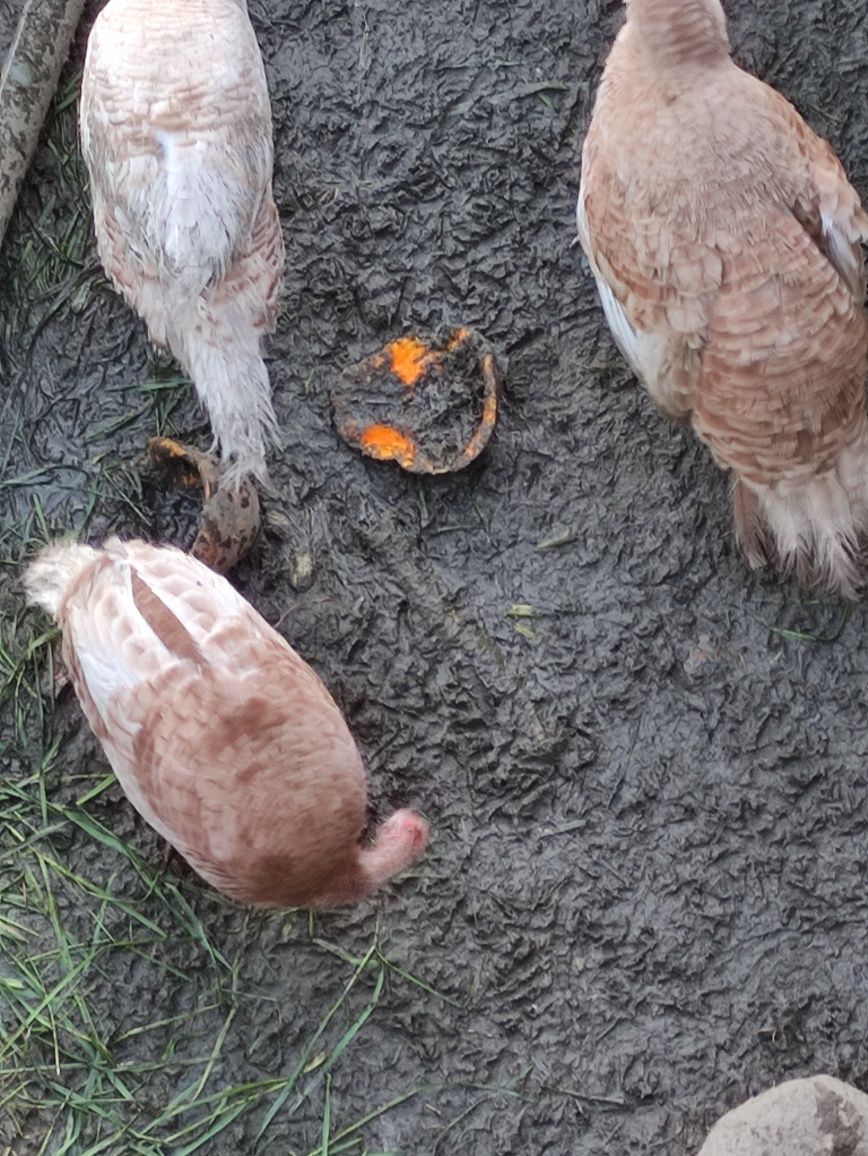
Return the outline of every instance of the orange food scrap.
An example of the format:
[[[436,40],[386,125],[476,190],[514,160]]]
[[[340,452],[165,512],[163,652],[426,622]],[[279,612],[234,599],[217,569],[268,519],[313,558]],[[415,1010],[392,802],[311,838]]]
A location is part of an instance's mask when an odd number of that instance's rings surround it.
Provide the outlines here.
[[[361,433],[360,445],[370,456],[380,460],[395,460],[405,468],[409,468],[416,456],[416,447],[413,441],[392,426],[380,424],[370,426]]]
[[[485,398],[483,411],[482,424],[487,427],[493,426],[497,416],[498,399],[496,393],[493,392]]]
[[[148,452],[152,460],[158,465],[172,472],[175,485],[190,488],[203,484],[204,479],[200,474],[195,457],[196,451],[172,439],[164,437],[155,437],[148,440]]]
[[[414,385],[424,373],[428,367],[432,355],[427,345],[415,337],[409,336],[397,339],[387,346],[391,359],[392,372],[407,386]]]
[[[475,459],[487,443],[497,418],[498,399],[496,388],[492,388],[484,400],[482,417],[479,426],[467,444],[461,456],[464,462],[469,463]],[[487,354],[483,361],[483,366],[488,374],[493,373],[493,360]],[[493,377],[489,380],[494,381]]]
[[[153,452],[161,453],[167,456],[178,458],[182,458],[187,456],[187,450],[177,442],[171,439],[163,437],[156,437],[151,439],[149,443],[153,448]]]

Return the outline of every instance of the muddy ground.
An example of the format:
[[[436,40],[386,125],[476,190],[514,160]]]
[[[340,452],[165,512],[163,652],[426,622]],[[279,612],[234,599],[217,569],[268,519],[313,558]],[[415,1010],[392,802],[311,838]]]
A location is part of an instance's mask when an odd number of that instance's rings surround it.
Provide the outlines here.
[[[448,1000],[390,973],[375,1012],[332,1070],[331,1118],[344,1123],[419,1087],[424,1090],[360,1129],[369,1153],[692,1153],[717,1115],[782,1078],[826,1071],[868,1089],[868,770],[866,614],[747,573],[732,545],[725,482],[689,434],[665,424],[625,371],[607,335],[583,258],[571,245],[580,135],[621,6],[613,0],[438,0],[432,3],[259,0],[251,4],[273,96],[277,155],[275,185],[287,241],[287,290],[271,363],[277,410],[287,435],[267,539],[235,575],[238,586],[317,668],[346,710],[371,769],[374,806],[418,805],[433,823],[432,849],[416,872],[358,911],[318,917],[246,914],[212,896],[176,858],[169,863],[214,944],[235,966],[235,985],[177,1041],[170,1025],[124,1046],[159,1063],[140,1108],[164,1104],[187,1079],[183,1056],[208,1052],[236,1000],[209,1087],[287,1073],[353,970],[323,942],[360,956],[377,930],[385,954]],[[139,392],[136,386],[173,373],[154,359],[141,326],[98,276],[78,164],[43,144],[2,255],[0,317],[5,334],[0,444],[11,445],[0,497],[12,526],[39,500],[51,529],[189,539],[193,512],[138,484],[138,455],[173,400],[173,428],[204,443],[207,430],[189,391]],[[505,400],[496,438],[480,462],[453,479],[425,482],[361,458],[335,438],[327,396],[337,370],[412,326],[477,325],[507,365]],[[862,197],[868,196],[868,16],[860,0],[729,0],[730,27],[739,60],[779,86],[839,150]],[[188,943],[163,971],[171,937],[146,961],[121,949],[104,954],[90,994],[114,1031],[188,1012],[213,992],[218,964]],[[170,918],[104,848],[75,827],[47,837],[75,870],[119,888],[162,926]],[[56,708],[63,755],[46,780],[49,797],[106,769],[73,701]],[[257,1152],[320,1151],[324,1084],[315,1080],[304,1103],[278,1111]],[[157,865],[163,848],[113,787],[89,805],[93,814]],[[49,287],[20,276],[35,227],[48,238],[83,238]],[[243,1113],[203,1152],[251,1152],[262,1114]],[[89,927],[86,899],[79,894],[61,910],[70,928]],[[337,1018],[339,1032],[361,1011],[374,983],[363,976],[359,1001]],[[71,143],[69,112],[55,114],[48,140]],[[39,760],[37,739],[10,766],[21,777]],[[37,1112],[27,1116],[33,1153],[49,1125]],[[5,566],[4,607],[19,597],[16,567]],[[311,584],[296,578],[303,554],[315,560]],[[65,83],[82,63],[83,29]],[[533,608],[533,617],[510,617],[516,603]]]

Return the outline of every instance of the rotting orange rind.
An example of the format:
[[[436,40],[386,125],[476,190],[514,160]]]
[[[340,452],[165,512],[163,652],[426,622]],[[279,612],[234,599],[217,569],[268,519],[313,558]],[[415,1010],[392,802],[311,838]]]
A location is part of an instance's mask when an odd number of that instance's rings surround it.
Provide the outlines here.
[[[482,417],[476,430],[469,440],[462,454],[463,464],[468,464],[476,458],[488,442],[497,419],[498,405],[498,391],[496,385],[484,398]],[[496,382],[496,371],[492,354],[486,354],[483,359],[483,371],[487,379],[490,375]]]
[[[167,437],[154,437],[149,439],[147,446],[148,454],[153,463],[169,472],[173,485],[184,488],[193,488],[203,485],[202,473],[196,460],[197,451]]]
[[[400,337],[346,372],[362,372],[372,376],[388,367],[389,372],[410,391],[431,369],[442,366],[445,355],[465,343],[474,350],[483,379],[483,399],[482,412],[476,428],[462,451],[447,461],[433,461],[411,432],[382,421],[362,426],[350,415],[339,416],[340,391],[333,392],[332,399],[338,431],[345,440],[366,455],[380,461],[394,461],[408,472],[435,475],[460,470],[476,459],[488,443],[497,420],[500,388],[500,373],[495,357],[481,337],[469,327],[461,326],[453,330],[443,344],[436,348],[415,335]]]

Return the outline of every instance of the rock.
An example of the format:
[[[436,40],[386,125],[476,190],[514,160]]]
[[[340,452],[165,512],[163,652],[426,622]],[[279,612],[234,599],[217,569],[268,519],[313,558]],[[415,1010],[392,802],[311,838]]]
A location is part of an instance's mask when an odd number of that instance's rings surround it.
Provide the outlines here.
[[[712,1129],[698,1156],[868,1156],[868,1095],[847,1084],[828,1075],[820,1075],[809,1078],[791,1080],[760,1094],[723,1116]]]

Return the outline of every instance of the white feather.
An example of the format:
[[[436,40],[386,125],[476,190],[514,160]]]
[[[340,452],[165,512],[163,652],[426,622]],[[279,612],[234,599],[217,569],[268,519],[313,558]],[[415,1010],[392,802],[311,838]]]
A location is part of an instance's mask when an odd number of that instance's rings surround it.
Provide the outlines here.
[[[24,580],[28,604],[40,606],[56,619],[67,593],[71,586],[85,570],[99,559],[99,552],[90,547],[73,543],[65,543],[47,547],[26,569]]]
[[[860,244],[852,239],[851,232],[843,223],[823,213],[821,217],[823,235],[826,242],[829,260],[848,286],[856,300],[861,304],[864,300],[866,292],[866,279],[864,257]]]
[[[602,306],[612,335],[619,349],[640,381],[648,381],[648,375],[643,370],[643,360],[639,337],[610,286],[604,278],[592,256],[593,248],[589,232],[586,210],[584,204],[584,182],[580,186],[576,212],[578,236],[588,260],[595,281]]]

